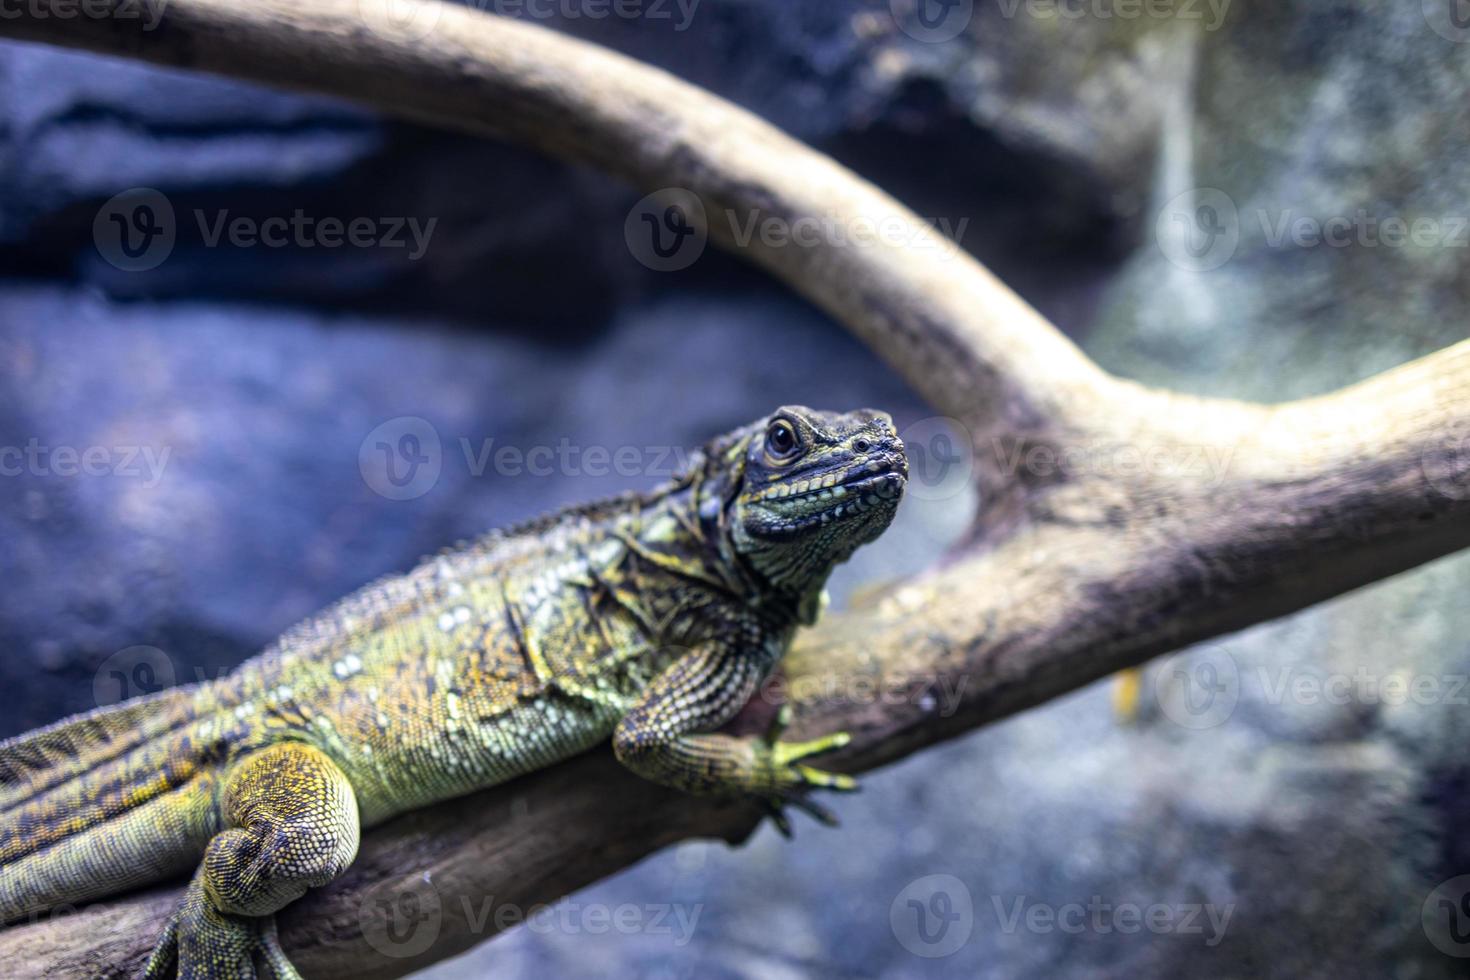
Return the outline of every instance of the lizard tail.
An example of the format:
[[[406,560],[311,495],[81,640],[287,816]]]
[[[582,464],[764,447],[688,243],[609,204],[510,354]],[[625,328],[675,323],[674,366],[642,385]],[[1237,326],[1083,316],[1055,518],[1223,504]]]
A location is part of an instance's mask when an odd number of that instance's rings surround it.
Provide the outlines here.
[[[196,865],[215,829],[211,819],[214,800],[214,780],[199,777],[161,794],[107,822],[70,827],[68,834],[52,841],[49,846],[0,863],[0,923],[9,924],[53,910],[186,873]],[[7,815],[0,816],[0,835],[8,835],[16,829]]]
[[[29,854],[38,853],[59,842],[108,823],[181,786],[208,768],[205,746],[197,745],[187,730],[152,740],[77,777],[63,782],[0,813],[0,870],[8,871],[11,863]]]
[[[46,727],[0,742],[0,816],[20,805],[124,755],[195,717],[195,686],[166,689],[155,694],[68,718]]]
[[[60,733],[94,734],[113,723],[102,716],[85,717],[35,734],[48,737],[44,758],[53,758],[51,767],[30,768],[25,794],[0,811],[0,922],[7,922],[66,903],[81,901],[166,877],[193,865],[217,826],[215,792],[221,748],[190,725],[177,724],[173,730],[158,731],[174,713],[148,714],[141,728],[155,735],[125,734],[112,727],[112,739],[80,744],[70,737],[61,741],[78,749],[77,753],[53,757]],[[95,760],[90,770],[74,772],[77,758]],[[137,712],[122,710],[110,715],[138,719]],[[28,763],[36,758],[33,750],[20,753]],[[22,748],[32,743],[29,737],[18,741]]]

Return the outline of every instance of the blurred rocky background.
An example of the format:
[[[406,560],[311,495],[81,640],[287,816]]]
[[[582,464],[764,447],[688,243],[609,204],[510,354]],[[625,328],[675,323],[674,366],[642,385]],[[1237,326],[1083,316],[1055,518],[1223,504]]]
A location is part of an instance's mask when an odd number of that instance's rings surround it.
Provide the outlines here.
[[[623,235],[637,193],[597,175],[508,148],[384,120],[338,103],[9,42],[0,46],[0,683],[9,696],[0,737],[158,685],[216,676],[331,599],[485,528],[665,476],[672,446],[688,446],[783,402],[887,407],[909,426],[931,413],[864,349],[790,293],[713,251],[676,273],[645,269]],[[868,777],[865,794],[839,801],[840,833],[802,824],[792,845],[765,828],[743,849],[690,843],[572,897],[572,902],[424,977],[1394,977],[1460,977],[1470,948],[1470,780],[1464,748],[1470,731],[1470,560],[1455,557],[1148,668],[1131,718],[1106,682]],[[1167,0],[648,0],[623,17],[590,0],[508,6],[479,1],[615,47],[726,95],[826,151],[938,221],[1112,370],[1153,384],[1268,401],[1326,391],[1465,337],[1470,291],[1470,14],[1462,0]],[[920,568],[961,528],[973,500],[930,492],[907,500],[898,527],[842,572],[837,595]],[[310,219],[414,219],[426,238],[370,247],[231,243],[210,229],[299,213]],[[118,252],[122,227],[161,197],[174,216],[166,255]],[[432,463],[406,483],[387,481],[377,451],[411,433]],[[548,470],[495,463],[505,448],[569,447]],[[635,464],[611,466],[594,449],[632,448]]]

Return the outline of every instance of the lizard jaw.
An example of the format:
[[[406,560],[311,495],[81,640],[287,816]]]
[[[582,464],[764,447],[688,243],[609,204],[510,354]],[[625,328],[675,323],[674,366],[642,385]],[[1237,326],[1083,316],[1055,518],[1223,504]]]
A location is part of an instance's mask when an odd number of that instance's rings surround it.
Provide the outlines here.
[[[883,515],[883,527],[900,500],[906,480],[900,472],[890,469],[876,474],[866,473],[858,478],[835,486],[761,502],[760,509],[765,519],[758,521],[754,530],[762,537],[783,537],[797,534],[825,525],[842,524],[862,518],[870,520]]]

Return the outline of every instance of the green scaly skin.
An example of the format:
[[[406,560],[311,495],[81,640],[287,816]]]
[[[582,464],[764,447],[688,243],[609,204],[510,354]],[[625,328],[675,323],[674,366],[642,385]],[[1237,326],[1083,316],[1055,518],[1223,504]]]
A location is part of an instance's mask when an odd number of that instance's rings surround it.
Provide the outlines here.
[[[64,903],[86,901],[194,870],[186,896],[161,934],[143,977],[250,978],[263,966],[281,978],[296,977],[275,936],[274,912],[342,873],[356,855],[360,828],[548,766],[611,738],[622,764],[650,780],[693,793],[744,795],[763,800],[784,832],[786,804],[829,818],[806,794],[811,788],[853,790],[852,778],[815,769],[802,760],[846,743],[843,733],[802,743],[779,741],[786,713],[764,739],[711,734],[739,711],[788,647],[798,625],[814,623],[830,570],[889,526],[908,474],[903,447],[888,416],[872,411],[837,414],[787,407],[708,444],[680,477],[654,491],[574,508],[431,558],[408,575],[373,584],[289,632],[264,652],[217,682],[177,689],[80,716],[0,744],[0,922],[16,922]]]

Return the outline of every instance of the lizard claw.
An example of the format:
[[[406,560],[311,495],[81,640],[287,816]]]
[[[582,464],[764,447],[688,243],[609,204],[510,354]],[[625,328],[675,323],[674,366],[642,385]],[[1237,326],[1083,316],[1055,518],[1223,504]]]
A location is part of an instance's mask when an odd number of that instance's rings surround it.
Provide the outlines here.
[[[834,812],[821,804],[805,796],[794,796],[787,799],[789,804],[807,813],[819,822],[830,827],[839,827],[839,820]]]
[[[829,772],[804,765],[797,765],[796,770],[801,776],[806,786],[831,790],[841,792],[855,792],[860,788],[856,778],[846,774]]]
[[[792,826],[784,811],[787,805],[802,810],[827,826],[838,826],[838,820],[831,810],[809,798],[808,791],[813,789],[852,792],[860,787],[851,775],[828,772],[800,762],[804,759],[844,747],[852,740],[848,733],[840,732],[801,742],[783,742],[778,739],[790,725],[791,709],[787,703],[781,707],[762,741],[776,792],[763,801],[778,831],[788,838],[792,837]]]
[[[302,980],[301,975],[290,962],[281,946],[274,916],[250,917],[221,914],[205,906],[200,878],[196,874],[180,906],[167,921],[147,962],[136,976],[136,980],[169,980],[176,976],[206,978],[227,977],[243,980],[260,976],[257,965],[267,966],[272,980]]]
[[[812,787],[845,791],[851,791],[857,788],[856,780],[845,774],[830,773],[804,764],[798,764],[801,760],[845,747],[852,740],[847,732],[839,732],[802,742],[768,742],[772,765],[779,775],[781,782],[800,787]]]
[[[780,798],[768,798],[761,801],[777,831],[785,838],[789,840],[794,838],[793,828],[789,818],[785,812],[783,802]]]

